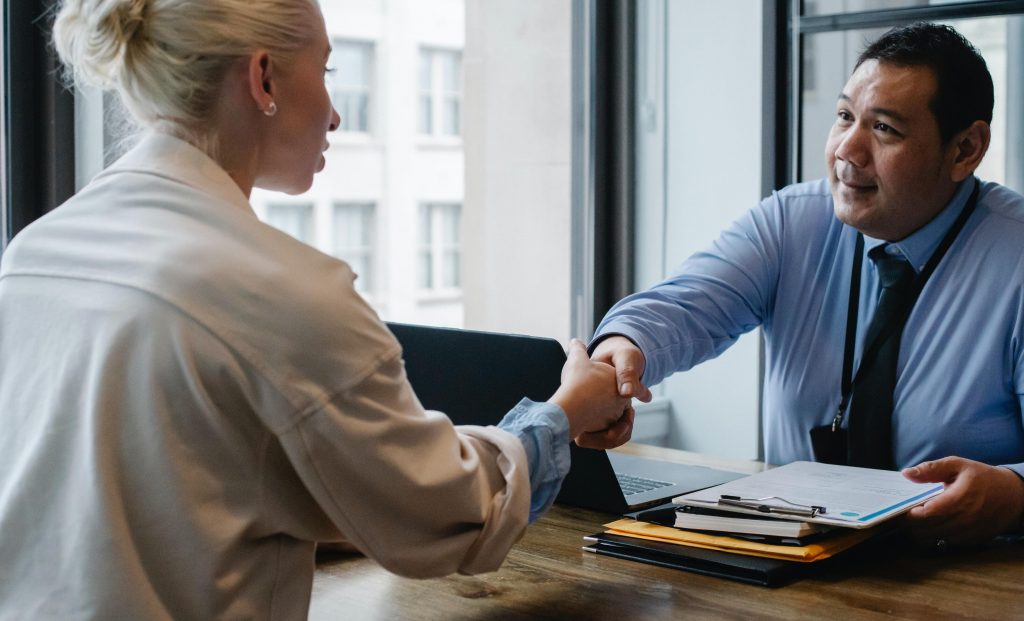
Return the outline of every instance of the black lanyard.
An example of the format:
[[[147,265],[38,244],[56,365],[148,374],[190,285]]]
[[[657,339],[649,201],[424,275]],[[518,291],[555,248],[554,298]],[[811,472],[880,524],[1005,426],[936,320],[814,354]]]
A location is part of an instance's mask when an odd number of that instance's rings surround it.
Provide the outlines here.
[[[871,343],[866,346],[855,377],[852,371],[857,329],[861,274],[864,242],[862,233],[857,232],[851,277],[840,402],[832,424],[832,431],[836,431],[842,422],[851,397],[865,369],[870,367],[882,346],[895,329],[904,324],[926,283],[964,226],[976,206],[981,184],[975,178],[973,189],[967,203],[921,272],[913,282],[911,293],[905,306],[897,313],[898,321],[893,321],[881,331]]]

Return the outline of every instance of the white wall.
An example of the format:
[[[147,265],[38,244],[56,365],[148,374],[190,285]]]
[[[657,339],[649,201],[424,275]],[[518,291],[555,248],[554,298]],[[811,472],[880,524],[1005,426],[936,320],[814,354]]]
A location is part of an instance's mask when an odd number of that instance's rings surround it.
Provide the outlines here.
[[[647,37],[664,36],[664,71],[641,72],[641,97],[647,97],[654,109],[639,108],[641,128],[640,181],[656,185],[640,190],[638,288],[656,283],[689,255],[707,246],[723,229],[760,200],[762,72],[762,6],[757,0],[736,0],[721,3],[665,2],[665,31],[648,30]],[[747,335],[723,355],[688,372],[668,378],[656,392],[672,402],[669,445],[733,458],[755,458],[758,454],[758,364],[759,338],[756,332]],[[659,158],[658,132],[662,132],[664,157]],[[651,2],[642,2],[640,11],[651,10]],[[663,90],[653,83],[663,74]],[[663,106],[663,120],[657,106]]]
[[[466,188],[464,216],[465,246],[465,327],[548,336],[567,341],[570,331],[571,67],[571,2],[567,0],[466,0],[466,46],[464,51]]]

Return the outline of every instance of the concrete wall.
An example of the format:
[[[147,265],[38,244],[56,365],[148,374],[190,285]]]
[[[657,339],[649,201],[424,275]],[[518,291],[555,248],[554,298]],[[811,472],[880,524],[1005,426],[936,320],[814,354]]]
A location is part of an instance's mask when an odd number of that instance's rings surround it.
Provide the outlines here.
[[[550,336],[566,341],[570,336],[571,76],[571,4],[569,0],[466,0],[465,109],[465,327]]]

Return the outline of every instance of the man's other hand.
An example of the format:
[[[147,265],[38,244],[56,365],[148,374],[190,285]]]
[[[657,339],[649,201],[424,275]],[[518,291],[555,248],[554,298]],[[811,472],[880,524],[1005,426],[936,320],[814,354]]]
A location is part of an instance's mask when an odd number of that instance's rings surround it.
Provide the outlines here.
[[[645,357],[639,348],[628,339],[622,336],[610,336],[599,343],[591,356],[592,360],[611,365],[615,370],[619,394],[624,397],[636,398],[643,402],[650,402],[652,398],[651,392],[640,380],[645,367]]]
[[[945,483],[945,489],[943,493],[910,510],[904,523],[913,539],[924,546],[949,545],[965,546],[984,542],[997,535],[1015,531],[1021,528],[1024,515],[1024,480],[1011,470],[957,457],[948,457],[938,460],[925,462],[902,471],[906,478],[919,483]]]

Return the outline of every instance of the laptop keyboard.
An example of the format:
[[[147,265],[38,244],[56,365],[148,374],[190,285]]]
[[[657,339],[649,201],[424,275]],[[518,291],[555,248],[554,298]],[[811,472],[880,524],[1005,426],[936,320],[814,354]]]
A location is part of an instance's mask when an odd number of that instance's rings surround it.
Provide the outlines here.
[[[638,477],[624,474],[616,473],[616,476],[621,487],[624,495],[628,496],[668,486],[675,485],[673,483],[662,481]]]

